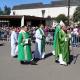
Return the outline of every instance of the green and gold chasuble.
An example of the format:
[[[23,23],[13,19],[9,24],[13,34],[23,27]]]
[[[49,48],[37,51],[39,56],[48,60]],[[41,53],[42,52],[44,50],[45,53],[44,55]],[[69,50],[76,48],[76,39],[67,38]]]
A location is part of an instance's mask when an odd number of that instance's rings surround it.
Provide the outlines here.
[[[60,50],[58,50],[60,55],[61,53],[63,57],[63,60],[68,63],[69,61],[70,52],[69,47],[69,39],[68,34],[61,29],[59,32],[59,37],[58,35],[59,39],[58,37],[59,40],[58,41],[59,45],[58,43],[59,49]]]
[[[57,48],[56,47],[56,41],[58,33],[60,29],[60,25],[58,24],[56,27],[55,32],[53,38],[54,36],[53,45],[53,49]]]
[[[31,49],[30,36],[29,32],[25,32],[23,31],[19,33],[18,40],[18,60],[21,61],[26,61],[24,60],[28,61],[31,61],[32,57]],[[27,44],[25,43],[26,39],[28,43]]]
[[[58,37],[60,29],[60,25],[58,25],[60,24],[56,25],[56,29],[55,30],[53,43],[53,48],[55,52],[55,58],[58,59],[59,51],[58,41]]]

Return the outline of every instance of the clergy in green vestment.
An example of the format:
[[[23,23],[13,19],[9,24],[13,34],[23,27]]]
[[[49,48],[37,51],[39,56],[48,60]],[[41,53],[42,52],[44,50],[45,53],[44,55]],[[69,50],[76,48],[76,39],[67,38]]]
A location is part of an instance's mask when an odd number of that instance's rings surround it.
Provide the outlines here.
[[[57,47],[59,47],[55,50],[59,52],[59,60],[60,64],[67,65],[69,61],[70,50],[69,49],[69,38],[67,32],[67,30],[64,23],[62,21],[61,24],[61,29],[59,30],[58,39],[57,37],[58,41],[57,39],[58,43],[56,46]]]
[[[18,37],[18,59],[22,65],[25,61],[31,62],[32,60],[31,46],[31,42],[30,35],[28,31],[28,28],[24,26],[21,28],[21,30]]]
[[[60,25],[58,24],[55,26],[56,28],[55,27],[54,40],[53,40],[53,52],[52,51],[53,55],[55,55],[55,60],[58,60],[59,55],[58,54],[60,53],[58,51],[55,51],[57,47],[58,48],[57,44],[58,44],[58,41],[57,41],[58,39],[57,39],[58,38],[58,34],[60,29]],[[57,50],[58,50],[58,49]]]

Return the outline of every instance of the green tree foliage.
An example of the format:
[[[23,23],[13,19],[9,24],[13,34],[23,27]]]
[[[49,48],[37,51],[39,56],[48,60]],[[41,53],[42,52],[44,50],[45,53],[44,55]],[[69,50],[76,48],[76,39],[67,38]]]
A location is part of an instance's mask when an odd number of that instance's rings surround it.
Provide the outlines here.
[[[2,9],[0,7],[0,15],[4,14],[3,13]]]
[[[11,9],[10,7],[4,6],[4,7],[3,11],[0,7],[0,15],[10,15]]]
[[[10,8],[5,5],[4,7],[3,14],[4,15],[9,15],[11,10]]]
[[[80,6],[78,7],[77,7],[73,15],[73,21],[76,22],[80,21]]]
[[[64,22],[65,22],[69,19],[63,14],[58,15],[56,18],[55,18],[57,22],[60,22],[62,20]]]

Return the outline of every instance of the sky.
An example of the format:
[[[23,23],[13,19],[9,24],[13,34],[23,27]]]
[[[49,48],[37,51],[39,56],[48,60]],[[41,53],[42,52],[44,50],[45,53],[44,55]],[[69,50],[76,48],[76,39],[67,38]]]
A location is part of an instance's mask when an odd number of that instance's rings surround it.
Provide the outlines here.
[[[23,4],[36,3],[41,2],[45,4],[52,2],[50,1],[55,1],[53,0],[0,0],[0,8],[3,9],[5,5],[6,5],[11,8],[15,5]]]

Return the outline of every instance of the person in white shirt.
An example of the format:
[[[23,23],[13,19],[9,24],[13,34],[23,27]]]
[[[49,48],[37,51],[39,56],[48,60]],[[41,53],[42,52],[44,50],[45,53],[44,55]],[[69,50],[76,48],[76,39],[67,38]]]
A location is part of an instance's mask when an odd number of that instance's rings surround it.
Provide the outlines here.
[[[36,48],[34,54],[34,58],[37,59],[44,59],[45,55],[45,38],[44,29],[43,31],[44,27],[41,23],[40,28],[37,29],[35,34],[36,42],[35,40],[36,44]]]
[[[17,37],[16,28],[13,28],[11,32],[11,57],[16,57],[17,55],[18,50],[17,47],[17,40],[18,42]]]
[[[73,31],[73,47],[77,47],[78,45],[78,28],[74,28]]]

